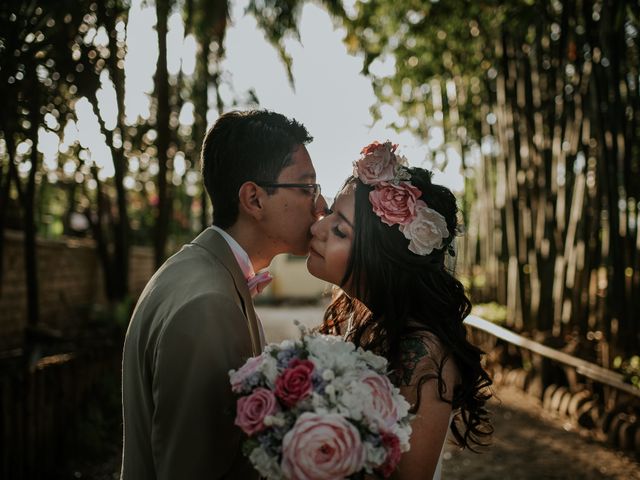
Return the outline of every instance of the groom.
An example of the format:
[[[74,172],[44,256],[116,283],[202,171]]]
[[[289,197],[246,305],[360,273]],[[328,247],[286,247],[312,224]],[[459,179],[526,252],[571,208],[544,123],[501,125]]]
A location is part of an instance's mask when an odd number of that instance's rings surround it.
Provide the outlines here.
[[[123,386],[124,447],[121,479],[125,480],[172,479],[255,479],[259,478],[240,450],[241,430],[234,426],[233,403],[227,372],[233,368],[239,368],[248,357],[259,354],[264,346],[264,335],[251,299],[268,275],[254,273],[268,266],[275,255],[280,253],[307,254],[310,237],[310,226],[326,208],[306,146],[312,139],[304,126],[277,113],[267,111],[227,112],[220,117],[206,135],[202,150],[202,171],[204,183],[214,208],[213,224],[164,263],[147,284],[133,313],[125,341],[123,356]]]

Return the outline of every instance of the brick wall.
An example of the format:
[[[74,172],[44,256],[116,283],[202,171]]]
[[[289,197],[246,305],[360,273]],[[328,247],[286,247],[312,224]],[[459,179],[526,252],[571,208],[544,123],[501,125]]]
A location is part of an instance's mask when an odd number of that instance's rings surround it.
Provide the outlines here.
[[[83,239],[41,240],[37,240],[37,261],[39,276],[39,288],[40,316],[42,324],[55,329],[72,328],[79,325],[86,317],[86,311],[93,305],[105,303],[103,288],[103,276],[93,240]],[[5,233],[3,276],[0,293],[0,348],[7,348],[19,344],[27,319],[26,276],[24,264],[23,233],[10,231]],[[137,297],[154,271],[153,251],[149,248],[143,247],[132,247],[130,254],[130,290],[133,297]]]

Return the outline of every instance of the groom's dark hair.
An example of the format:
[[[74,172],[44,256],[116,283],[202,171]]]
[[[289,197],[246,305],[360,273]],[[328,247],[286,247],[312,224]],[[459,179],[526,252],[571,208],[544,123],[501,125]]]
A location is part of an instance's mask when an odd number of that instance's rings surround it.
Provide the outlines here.
[[[292,163],[292,154],[297,146],[309,143],[312,139],[304,125],[281,114],[265,110],[231,111],[222,115],[208,131],[203,142],[201,157],[202,173],[204,184],[213,205],[213,224],[224,229],[234,225],[238,216],[238,193],[242,184],[248,181],[275,182],[281,171]]]

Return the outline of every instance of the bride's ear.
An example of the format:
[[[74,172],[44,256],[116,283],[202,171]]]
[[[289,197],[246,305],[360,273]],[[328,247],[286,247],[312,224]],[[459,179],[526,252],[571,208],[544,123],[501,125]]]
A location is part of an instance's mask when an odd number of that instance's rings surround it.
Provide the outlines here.
[[[249,181],[242,184],[238,192],[239,200],[239,210],[249,216],[259,221],[264,215],[264,205],[265,203],[266,191],[255,183],[250,181]]]

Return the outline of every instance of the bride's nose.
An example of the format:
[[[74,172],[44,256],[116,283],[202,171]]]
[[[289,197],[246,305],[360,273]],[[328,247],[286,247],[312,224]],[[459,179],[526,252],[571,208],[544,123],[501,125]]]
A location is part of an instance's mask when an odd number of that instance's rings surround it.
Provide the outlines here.
[[[321,235],[322,230],[322,226],[324,223],[324,212],[316,222],[312,224],[311,229],[311,234],[315,237],[320,237]]]

